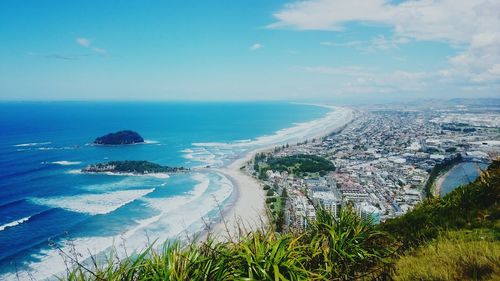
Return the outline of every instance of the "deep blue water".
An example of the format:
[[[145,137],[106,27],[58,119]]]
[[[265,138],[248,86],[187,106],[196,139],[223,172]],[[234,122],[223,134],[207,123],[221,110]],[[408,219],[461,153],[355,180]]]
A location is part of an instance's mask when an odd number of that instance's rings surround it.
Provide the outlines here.
[[[456,165],[452,168],[447,176],[443,181],[440,191],[440,195],[443,196],[452,191],[459,186],[470,183],[476,179],[480,174],[481,170],[485,170],[488,165],[484,163],[468,162],[464,162]]]
[[[78,170],[91,163],[115,160],[147,160],[170,166],[186,166],[223,165],[249,148],[218,149],[201,145],[196,143],[233,143],[272,134],[295,123],[320,118],[328,111],[324,108],[286,103],[164,103],[56,102],[34,103],[0,103],[0,278],[13,278],[12,271],[29,272],[43,276],[63,263],[53,245],[66,249],[70,240],[82,251],[89,249],[96,254],[116,242],[116,237],[124,237],[128,246],[139,247],[147,242],[146,237],[164,239],[178,235],[184,228],[198,230],[201,226],[200,216],[216,216],[213,196],[222,202],[229,200],[232,189],[229,181],[217,173],[199,172],[162,178],[79,174]],[[114,147],[89,145],[96,137],[123,129],[138,131],[150,143],[146,144]]]

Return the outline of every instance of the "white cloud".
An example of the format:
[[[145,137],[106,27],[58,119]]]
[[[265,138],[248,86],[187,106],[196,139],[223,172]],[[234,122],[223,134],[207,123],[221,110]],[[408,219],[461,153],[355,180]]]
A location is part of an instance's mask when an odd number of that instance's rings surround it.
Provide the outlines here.
[[[452,75],[463,76],[475,82],[489,82],[497,80],[500,80],[500,32],[491,33],[483,32],[474,36],[471,43],[467,48],[467,49],[455,56],[449,59],[451,68],[447,71]]]
[[[366,42],[360,41],[355,41],[341,42],[323,41],[319,43],[321,44],[320,45],[326,46],[339,47],[357,47],[365,43]]]
[[[394,93],[417,92],[431,92],[437,86],[443,86],[447,84],[439,72],[427,72],[403,71],[401,70],[388,72],[384,72],[377,69],[368,68],[361,66],[354,65],[350,66],[335,67],[323,66],[313,66],[295,67],[304,72],[324,75],[326,79],[337,79],[345,82],[336,82],[336,89],[345,93],[356,94],[385,93],[383,94]]]
[[[302,30],[343,30],[343,24],[354,21],[386,24],[394,27],[396,33],[408,37],[425,40],[444,40],[462,43],[471,41],[473,35],[482,30],[499,29],[500,17],[498,12],[500,7],[500,1],[474,0],[423,0],[419,1],[411,0],[398,5],[391,4],[390,1],[378,0],[310,0],[306,1],[300,1],[285,5],[282,10],[273,15],[278,21],[268,26],[270,28],[292,28]]]
[[[371,53],[377,51],[377,50],[382,51],[386,51],[391,49],[398,48],[400,45],[409,43],[410,39],[403,37],[399,37],[387,38],[383,35],[379,35],[367,41],[354,41],[342,42],[336,43],[338,42],[324,41],[320,42],[320,45],[332,47],[341,47],[354,48],[359,51],[363,53]]]
[[[364,77],[373,76],[372,71],[367,68],[359,66],[347,66],[339,67],[319,66],[306,66],[298,68],[304,71],[311,73],[315,73],[329,75],[341,75],[357,77]]]
[[[76,42],[81,46],[85,47],[89,47],[91,44],[90,40],[86,38],[76,38]]]
[[[354,20],[367,21],[381,21],[389,17],[384,9],[380,9],[386,4],[381,0],[343,0],[339,1],[331,0],[317,0],[313,1],[300,1],[288,4],[280,11],[273,15],[279,21],[268,26],[270,28],[281,28],[285,27],[303,30],[341,30],[343,22]]]
[[[396,48],[400,45],[409,43],[410,41],[409,39],[405,37],[401,37],[389,38],[389,39],[382,35],[379,35],[371,40],[370,45],[373,48],[379,50],[388,50]]]
[[[76,43],[81,46],[89,49],[93,52],[101,55],[105,55],[107,52],[106,50],[98,47],[94,46],[88,38],[80,37],[78,38],[76,38]]]
[[[255,44],[251,45],[249,49],[252,51],[258,50],[259,49],[263,47],[263,45],[259,43],[253,43]]]
[[[96,47],[92,47],[91,50],[97,53],[101,54],[105,54],[108,52],[104,49]]]
[[[389,26],[393,28],[396,39],[387,39],[383,37],[375,38],[371,45],[376,48],[382,50],[408,43],[408,39],[441,41],[466,48],[455,56],[450,58],[450,69],[444,70],[450,75],[467,78],[475,82],[483,82],[495,80],[500,80],[498,73],[498,68],[500,64],[500,0],[412,0],[397,4],[382,0],[309,0],[294,2],[286,5],[274,15],[278,22],[271,24],[267,28],[288,28],[300,30],[322,30],[339,31],[343,29],[345,24],[352,21],[375,23]],[[323,41],[322,45],[332,45]]]

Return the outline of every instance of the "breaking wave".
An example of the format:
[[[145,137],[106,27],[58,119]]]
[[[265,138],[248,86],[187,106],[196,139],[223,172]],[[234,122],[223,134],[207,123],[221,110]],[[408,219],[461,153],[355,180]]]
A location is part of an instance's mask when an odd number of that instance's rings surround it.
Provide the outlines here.
[[[125,205],[150,193],[154,191],[154,188],[150,189],[126,190],[121,191],[117,191],[99,194],[86,194],[71,196],[67,196],[43,198],[32,198],[31,201],[36,204],[59,208],[80,213],[85,213],[91,215],[97,215],[108,214]]]
[[[30,216],[28,216],[12,222],[2,225],[0,225],[0,231],[2,231],[8,228],[13,227],[14,227],[23,223],[27,221],[32,217]]]
[[[70,161],[63,160],[59,161],[55,161],[51,162],[53,164],[65,166],[76,165],[83,163],[80,161]]]

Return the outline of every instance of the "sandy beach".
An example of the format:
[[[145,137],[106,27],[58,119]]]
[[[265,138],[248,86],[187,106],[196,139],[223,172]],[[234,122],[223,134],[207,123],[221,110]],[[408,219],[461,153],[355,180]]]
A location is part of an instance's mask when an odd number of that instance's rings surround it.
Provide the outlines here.
[[[439,175],[437,179],[431,189],[431,194],[435,197],[441,197],[441,191],[442,185],[444,181],[449,175],[452,169],[449,169],[446,173]]]
[[[441,192],[442,186],[444,182],[450,175],[457,166],[461,164],[459,163],[457,163],[450,167],[445,171],[439,174],[432,187],[431,188],[431,194],[435,197],[442,197],[441,194]]]
[[[294,127],[279,131],[276,135],[259,138],[255,142],[259,144],[264,144],[263,139],[270,140],[270,142],[263,146],[252,150],[225,167],[215,170],[228,178],[233,184],[234,188],[232,202],[222,212],[222,221],[216,223],[209,228],[213,236],[220,240],[234,239],[241,234],[261,228],[266,221],[265,194],[260,184],[257,180],[246,173],[241,167],[244,166],[258,153],[270,150],[276,146],[286,143],[292,144],[314,138],[320,138],[328,135],[340,129],[354,119],[354,112],[351,108],[317,105],[326,107],[333,110],[324,117],[313,121],[298,124]]]

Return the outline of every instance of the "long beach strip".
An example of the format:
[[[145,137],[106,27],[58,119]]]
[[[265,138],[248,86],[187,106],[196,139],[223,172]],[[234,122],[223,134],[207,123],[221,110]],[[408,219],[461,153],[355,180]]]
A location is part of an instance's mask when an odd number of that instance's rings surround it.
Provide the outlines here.
[[[233,183],[234,189],[234,195],[233,202],[226,207],[222,214],[222,220],[217,222],[211,226],[211,231],[213,236],[220,240],[226,240],[237,237],[242,232],[254,231],[262,227],[262,223],[266,221],[265,198],[265,194],[259,182],[255,179],[240,169],[258,153],[271,150],[275,147],[286,143],[293,144],[315,138],[321,138],[330,134],[340,129],[353,120],[355,114],[353,110],[349,108],[323,105],[316,105],[328,108],[332,110],[322,118],[308,122],[297,124],[297,126],[282,130],[271,136],[262,137],[252,142],[258,145],[264,145],[261,147],[253,150],[247,153],[242,157],[237,159],[225,167],[215,170],[228,178]]]

